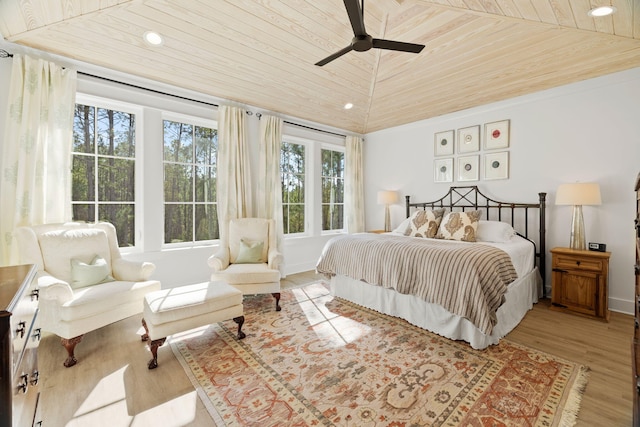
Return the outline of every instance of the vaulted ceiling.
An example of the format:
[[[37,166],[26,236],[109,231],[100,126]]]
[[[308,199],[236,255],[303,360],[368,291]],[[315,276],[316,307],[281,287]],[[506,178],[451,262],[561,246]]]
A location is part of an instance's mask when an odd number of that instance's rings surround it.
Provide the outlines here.
[[[351,52],[320,68],[314,63],[349,44],[353,34],[342,0],[1,0],[0,5],[0,32],[6,41],[261,108],[358,133],[366,133],[640,66],[640,0],[365,0],[365,29],[375,37],[427,45],[420,54],[375,50]],[[618,11],[610,17],[592,18],[586,14],[593,5],[612,4]],[[148,30],[155,30],[165,38],[161,47],[148,46],[141,37]],[[355,104],[351,110],[342,109],[346,101]]]

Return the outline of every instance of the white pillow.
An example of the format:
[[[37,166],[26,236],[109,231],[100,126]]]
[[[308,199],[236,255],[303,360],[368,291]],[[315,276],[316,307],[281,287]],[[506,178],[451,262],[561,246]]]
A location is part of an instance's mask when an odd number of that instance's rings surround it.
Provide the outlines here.
[[[488,242],[503,243],[509,242],[516,233],[512,226],[507,223],[499,221],[495,221],[479,220],[476,236],[476,241]]]
[[[399,233],[404,234],[407,229],[409,226],[411,218],[409,217],[403,220],[398,227],[393,230],[394,233]]]

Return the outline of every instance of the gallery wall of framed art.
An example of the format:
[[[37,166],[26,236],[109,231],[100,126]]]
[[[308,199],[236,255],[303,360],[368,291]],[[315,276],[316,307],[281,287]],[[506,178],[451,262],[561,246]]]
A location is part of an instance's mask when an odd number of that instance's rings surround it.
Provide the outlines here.
[[[490,180],[509,179],[510,120],[506,119],[457,129],[445,130],[434,134],[434,182],[441,183],[450,183],[454,181],[465,182],[482,180]]]

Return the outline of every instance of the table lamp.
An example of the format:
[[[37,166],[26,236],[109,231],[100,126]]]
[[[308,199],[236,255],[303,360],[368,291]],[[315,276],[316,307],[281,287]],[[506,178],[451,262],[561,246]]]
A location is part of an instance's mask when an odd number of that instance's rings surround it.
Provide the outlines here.
[[[391,231],[390,220],[390,216],[389,205],[396,203],[398,200],[398,196],[396,191],[388,191],[384,190],[382,191],[378,191],[377,196],[377,203],[385,205],[385,220],[384,231],[387,232]]]
[[[573,205],[573,212],[570,239],[570,249],[586,250],[586,247],[582,209],[582,205],[601,205],[601,199],[600,189],[598,183],[572,183],[568,184],[563,184],[558,187],[556,195],[556,205]]]

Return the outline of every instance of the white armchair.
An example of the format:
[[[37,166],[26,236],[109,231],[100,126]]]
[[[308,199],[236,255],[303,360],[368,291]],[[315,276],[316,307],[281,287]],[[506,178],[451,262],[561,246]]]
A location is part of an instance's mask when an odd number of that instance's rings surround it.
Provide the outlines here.
[[[153,263],[128,261],[122,258],[119,250],[115,227],[108,222],[93,224],[77,223],[49,224],[18,228],[15,233],[18,244],[21,264],[36,264],[39,295],[39,317],[42,329],[53,333],[62,338],[62,344],[69,354],[63,366],[69,367],[75,365],[77,361],[74,355],[75,347],[86,333],[142,312],[145,293],[161,289],[160,281],[149,279],[155,268]]]
[[[280,265],[283,261],[283,257],[277,248],[277,239],[275,231],[275,221],[261,218],[240,218],[221,223],[220,232],[220,247],[217,253],[208,258],[208,264],[212,270],[211,281],[223,281],[242,291],[243,295],[271,293],[276,301],[276,311],[280,311]]]

